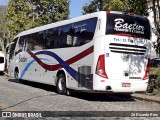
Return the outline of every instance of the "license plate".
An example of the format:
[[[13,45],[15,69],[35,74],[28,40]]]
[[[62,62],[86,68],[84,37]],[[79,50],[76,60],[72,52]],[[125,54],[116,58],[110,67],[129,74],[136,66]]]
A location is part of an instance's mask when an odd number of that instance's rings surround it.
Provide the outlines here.
[[[131,87],[131,83],[122,83],[122,87]]]

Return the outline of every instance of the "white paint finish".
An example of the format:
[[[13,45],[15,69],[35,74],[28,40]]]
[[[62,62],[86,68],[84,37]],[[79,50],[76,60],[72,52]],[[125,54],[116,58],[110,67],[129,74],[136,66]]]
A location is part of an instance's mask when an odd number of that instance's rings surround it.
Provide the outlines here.
[[[78,47],[66,48],[59,48],[55,49],[47,50],[55,53],[64,61],[66,61],[71,58],[84,51],[92,46],[94,46],[94,52],[80,60],[70,65],[75,71],[78,71],[78,67],[83,66],[91,66],[92,68],[91,72],[93,75],[93,89],[89,89],[89,90],[106,91],[106,86],[111,86],[113,92],[126,92],[145,91],[147,84],[146,85],[147,80],[133,80],[135,79],[130,80],[129,77],[143,77],[143,76],[145,72],[147,63],[147,59],[140,60],[142,56],[134,55],[130,55],[129,61],[125,62],[122,58],[124,54],[116,53],[112,53],[109,48],[109,44],[112,43],[119,43],[124,44],[124,43],[121,41],[114,41],[115,37],[117,39],[135,39],[135,43],[125,42],[125,44],[145,46],[147,47],[147,52],[146,50],[145,56],[148,58],[150,54],[150,42],[146,40],[139,40],[143,42],[141,43],[136,41],[140,41],[134,38],[110,35],[105,36],[106,22],[106,12],[100,12],[96,13],[90,14],[77,18],[47,25],[29,30],[23,32],[17,35],[17,37],[44,30],[47,29],[63,25],[79,21],[94,17],[98,17],[98,22],[93,40],[90,42],[84,45]],[[52,71],[47,71],[35,62],[27,69],[27,71],[22,79],[24,79],[38,82],[48,84],[55,85],[55,83],[57,79],[56,75],[57,75],[58,70]],[[14,70],[16,66],[19,68],[21,74],[28,62],[30,62],[34,59],[27,53],[25,52],[23,53],[19,53],[12,61],[9,67],[9,72],[10,76],[14,76]],[[103,55],[101,54],[105,54],[105,69],[109,79],[106,79],[99,76],[95,74],[96,67],[99,55]],[[66,70],[62,68],[63,69],[59,69],[64,71],[66,75],[66,80],[67,88],[70,88],[78,90],[87,90],[87,88],[79,87],[78,86],[78,82],[72,78],[72,77]],[[37,55],[38,58],[45,58],[48,60],[42,60],[45,64],[51,65],[60,64],[55,59],[47,55]],[[19,56],[23,57],[23,56],[27,58],[27,63],[22,63],[17,61],[18,58],[19,60]],[[130,88],[126,88],[122,87],[122,82],[127,82],[131,83],[131,87]],[[130,76],[126,77],[123,74],[126,69],[130,74]],[[106,53],[109,53],[109,57],[106,57]],[[103,80],[106,82],[101,82],[101,80]],[[38,51],[32,51],[34,53]],[[137,60],[137,66],[135,63]]]

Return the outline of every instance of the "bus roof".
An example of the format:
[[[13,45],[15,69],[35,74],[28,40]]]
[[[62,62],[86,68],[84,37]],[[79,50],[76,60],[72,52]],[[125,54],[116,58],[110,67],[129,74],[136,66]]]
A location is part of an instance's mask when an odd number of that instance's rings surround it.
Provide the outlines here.
[[[56,27],[67,24],[72,23],[76,21],[80,21],[86,19],[88,19],[92,17],[98,17],[98,15],[106,13],[106,11],[99,11],[101,12],[97,12],[89,14],[88,14],[75,18],[67,20],[60,21],[53,23],[49,24],[34,28],[24,31],[18,34],[15,38],[18,37],[26,35],[37,32],[42,31],[46,29],[50,29],[54,27]]]

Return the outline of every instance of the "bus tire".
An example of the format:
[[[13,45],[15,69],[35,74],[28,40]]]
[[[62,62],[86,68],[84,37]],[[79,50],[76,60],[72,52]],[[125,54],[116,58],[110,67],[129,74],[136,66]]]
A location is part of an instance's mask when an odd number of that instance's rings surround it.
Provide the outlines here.
[[[57,92],[62,95],[65,95],[67,91],[66,84],[66,79],[64,75],[65,74],[60,73],[58,76],[57,83],[56,88],[57,86]]]
[[[16,82],[20,82],[19,75],[19,71],[20,70],[16,69],[15,68],[14,75]]]
[[[67,96],[71,96],[74,95],[74,91],[70,89],[67,89],[66,94]]]

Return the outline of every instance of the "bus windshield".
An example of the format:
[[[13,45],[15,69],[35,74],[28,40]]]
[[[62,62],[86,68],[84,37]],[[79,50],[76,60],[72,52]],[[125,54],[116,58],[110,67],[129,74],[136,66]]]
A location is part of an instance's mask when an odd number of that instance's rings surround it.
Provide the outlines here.
[[[107,14],[106,32],[106,35],[111,34],[115,34],[113,35],[120,34],[118,35],[123,34],[140,37],[141,38],[147,39],[149,40],[151,36],[151,34],[149,20],[143,17],[130,16],[126,14],[117,14],[109,13],[111,14]]]

